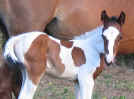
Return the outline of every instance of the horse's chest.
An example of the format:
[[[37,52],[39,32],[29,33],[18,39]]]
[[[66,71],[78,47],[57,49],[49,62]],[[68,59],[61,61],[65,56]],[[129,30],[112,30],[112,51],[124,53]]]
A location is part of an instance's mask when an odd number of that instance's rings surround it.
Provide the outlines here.
[[[52,75],[55,76],[59,77],[72,78],[74,79],[76,76],[80,66],[86,63],[86,57],[83,49],[79,47],[76,47],[72,45],[73,46],[68,47],[64,45],[60,45],[56,43],[54,45],[53,43],[55,42],[49,42],[51,46],[49,48],[47,62],[47,73]]]

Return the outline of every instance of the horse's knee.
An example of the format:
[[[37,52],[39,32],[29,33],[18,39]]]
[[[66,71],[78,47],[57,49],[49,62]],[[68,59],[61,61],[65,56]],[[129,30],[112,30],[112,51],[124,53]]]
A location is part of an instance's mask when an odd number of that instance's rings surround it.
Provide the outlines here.
[[[80,86],[90,85],[89,84],[91,85],[89,86],[94,86],[94,82],[93,77],[92,79],[89,75],[89,77],[83,78],[85,77],[81,78],[82,77],[78,78],[78,79]]]
[[[94,86],[94,81],[92,73],[87,72],[83,70],[84,71],[80,71],[78,74],[78,79],[79,85],[84,87],[86,85]]]
[[[46,65],[45,67],[45,63],[40,62],[36,62],[30,63],[29,61],[29,65],[26,66],[26,71],[28,74],[29,79],[31,79],[34,84],[38,84],[39,83],[41,78],[45,71]]]
[[[13,81],[12,85],[12,89],[13,93],[16,98],[17,99],[18,99],[19,94],[21,89],[22,81],[22,76],[20,71],[17,71],[14,75],[13,77],[15,78]]]
[[[78,82],[75,82],[75,88],[74,86],[75,90],[75,93],[76,99],[80,99],[80,87]]]
[[[29,73],[29,77],[32,81],[34,84],[38,84],[39,83],[41,78],[45,71],[35,71],[37,72],[33,72]]]
[[[0,93],[0,99],[12,99],[12,93],[10,92],[4,92]]]
[[[84,73],[79,73],[78,78],[78,80],[80,88],[80,95],[81,99],[87,99],[88,96],[88,99],[91,99],[92,95],[92,93],[94,85],[94,80],[92,74],[90,74],[83,72]]]
[[[35,84],[34,82],[30,77],[27,71],[22,71],[23,73],[23,80],[22,84],[23,82],[21,89],[18,99],[33,99],[34,94],[37,88],[37,84],[39,83]]]

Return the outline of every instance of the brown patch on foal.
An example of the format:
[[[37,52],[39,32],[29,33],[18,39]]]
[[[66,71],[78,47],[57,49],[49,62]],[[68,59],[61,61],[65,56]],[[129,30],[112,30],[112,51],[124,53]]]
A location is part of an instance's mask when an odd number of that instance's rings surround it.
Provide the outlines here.
[[[93,78],[95,79],[98,78],[96,77],[100,75],[99,74],[103,71],[105,67],[104,54],[100,54],[100,60],[101,58],[100,62],[100,66],[96,68],[96,70],[93,75]]]
[[[25,63],[28,73],[28,74],[31,80],[32,80],[34,84],[38,84],[39,81],[42,75],[45,71],[46,67],[46,54],[48,46],[47,40],[48,42],[48,36],[46,35],[41,35],[35,39],[32,43],[28,51],[25,55],[25,57],[24,55],[25,59],[26,65]]]
[[[73,46],[73,42],[72,41],[68,41],[63,40],[59,41],[61,42],[61,45],[66,46],[64,47],[71,48]]]
[[[49,40],[48,43],[49,47],[48,45],[48,51],[47,53],[48,61],[49,59],[51,63],[54,67],[58,73],[59,75],[63,73],[65,69],[65,68],[64,64],[63,64],[61,59],[59,55],[60,55],[60,45],[54,41],[53,40]]]
[[[72,51],[72,57],[74,62],[76,66],[79,66],[86,63],[86,58],[82,49],[77,47],[74,47]]]

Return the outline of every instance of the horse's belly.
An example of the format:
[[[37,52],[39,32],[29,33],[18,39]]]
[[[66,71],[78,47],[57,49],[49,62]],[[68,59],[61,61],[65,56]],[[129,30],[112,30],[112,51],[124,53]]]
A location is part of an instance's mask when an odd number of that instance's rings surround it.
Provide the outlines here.
[[[53,77],[57,78],[61,78],[71,80],[76,80],[77,78],[77,74],[79,70],[79,67],[76,67],[72,65],[68,65],[66,66],[65,64],[65,68],[63,72],[61,73],[60,73],[58,68],[56,68],[56,66],[49,61],[47,61],[47,63],[46,74],[47,74]]]

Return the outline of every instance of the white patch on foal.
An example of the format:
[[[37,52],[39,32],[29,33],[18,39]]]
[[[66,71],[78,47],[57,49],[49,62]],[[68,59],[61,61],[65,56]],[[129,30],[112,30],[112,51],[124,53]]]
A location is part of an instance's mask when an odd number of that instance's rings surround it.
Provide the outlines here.
[[[61,44],[60,40],[50,36],[48,36],[50,39],[56,42],[60,45],[60,55],[59,55],[61,60],[65,67],[65,70],[62,75],[59,76],[62,78],[66,78],[70,80],[71,80],[74,79],[72,80],[76,79],[76,76],[78,72],[79,68],[80,67],[76,67],[72,58],[72,51],[74,46],[70,47],[72,48],[67,48]],[[47,64],[51,69],[51,65],[50,67],[51,63],[50,65],[48,61]]]
[[[114,45],[116,39],[120,33],[118,29],[112,26],[111,26],[103,32],[103,34],[106,38],[108,41],[108,47],[109,53],[110,54],[106,55],[107,62],[109,62],[109,64],[112,60],[113,62],[114,57],[115,57],[113,53]]]
[[[27,71],[24,69],[21,71],[23,76],[23,80],[21,89],[18,99],[33,99],[34,94],[37,88],[37,85],[33,84],[31,80],[29,79]],[[25,79],[24,80],[24,78],[25,78]]]
[[[4,52],[4,56],[5,58],[9,56],[11,57],[14,62],[17,61],[23,63],[24,63],[24,55],[27,51],[31,45],[32,43],[39,35],[44,34],[43,32],[39,32],[35,31],[37,32],[32,32],[26,33],[16,36],[14,36],[8,40],[5,46]],[[17,41],[17,45],[15,45],[16,43]],[[24,41],[26,42],[21,42]]]
[[[14,43],[17,39],[17,37],[13,37],[13,40],[12,38],[7,41],[9,43],[6,43],[3,56],[6,57],[10,56],[11,58],[12,56],[12,60],[15,62],[15,61],[19,61],[18,60],[14,52]]]
[[[76,67],[72,58],[72,53],[71,55],[73,47],[71,48],[67,48],[63,46],[60,44],[61,45],[60,48],[60,57],[62,62],[65,66],[65,70],[63,74],[62,73],[61,77],[66,77],[72,79],[76,79],[76,75],[79,69],[80,68]]]

